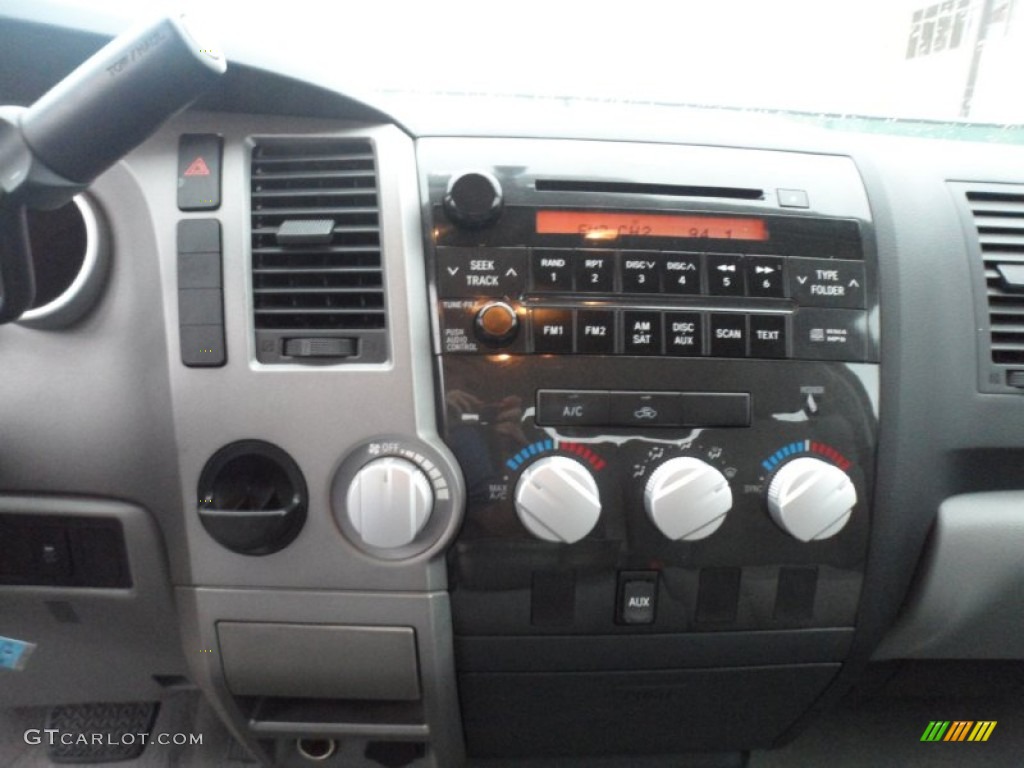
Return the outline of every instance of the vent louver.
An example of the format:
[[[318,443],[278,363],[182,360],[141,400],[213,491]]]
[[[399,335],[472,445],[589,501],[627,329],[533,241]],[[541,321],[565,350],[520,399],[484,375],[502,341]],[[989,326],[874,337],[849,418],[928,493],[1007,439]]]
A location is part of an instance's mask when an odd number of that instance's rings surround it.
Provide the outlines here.
[[[345,350],[361,362],[378,362],[387,359],[385,298],[380,233],[380,219],[374,144],[366,139],[315,138],[261,138],[254,143],[251,161],[252,284],[258,360],[266,362],[338,362],[339,351]],[[345,344],[309,343],[312,339],[349,339]]]
[[[997,364],[1024,365],[1024,188],[1013,187],[999,190],[967,189],[966,197],[977,232],[983,261],[990,329],[991,361]]]

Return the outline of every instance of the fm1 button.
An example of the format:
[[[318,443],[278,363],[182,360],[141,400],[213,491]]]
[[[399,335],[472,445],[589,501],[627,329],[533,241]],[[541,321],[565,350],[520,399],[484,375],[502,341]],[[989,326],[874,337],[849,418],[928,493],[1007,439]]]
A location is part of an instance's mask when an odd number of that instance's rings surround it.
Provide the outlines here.
[[[620,574],[619,604],[619,619],[622,624],[635,625],[653,624],[655,617],[657,582],[656,574]]]
[[[571,353],[573,349],[573,314],[572,310],[548,309],[537,309],[532,311],[534,349],[536,353],[544,354],[549,353],[558,354]]]

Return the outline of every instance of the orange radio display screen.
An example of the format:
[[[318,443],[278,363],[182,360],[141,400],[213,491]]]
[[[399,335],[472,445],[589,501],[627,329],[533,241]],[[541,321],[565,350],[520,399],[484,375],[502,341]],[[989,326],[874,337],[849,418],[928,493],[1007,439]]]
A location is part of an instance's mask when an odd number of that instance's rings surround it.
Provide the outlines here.
[[[554,210],[541,210],[536,213],[536,234],[564,234],[579,235],[591,240],[610,240],[625,236],[722,239],[726,240],[769,241],[769,234],[765,221],[757,218],[725,217],[665,214],[636,214],[621,212]]]

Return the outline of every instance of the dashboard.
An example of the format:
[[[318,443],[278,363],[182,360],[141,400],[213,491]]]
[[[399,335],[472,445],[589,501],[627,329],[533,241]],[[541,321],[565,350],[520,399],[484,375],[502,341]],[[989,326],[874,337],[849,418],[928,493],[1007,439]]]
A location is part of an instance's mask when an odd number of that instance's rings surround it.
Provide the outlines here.
[[[872,659],[1013,659],[1021,657],[1020,462],[1024,448],[1024,148],[796,128],[773,116],[623,104],[559,104],[454,96],[394,96],[372,107],[317,85],[241,64],[198,104],[173,117],[50,221],[41,214],[32,227],[47,287],[28,316],[0,330],[0,601],[4,635],[32,642],[32,658],[0,688],[3,707],[152,699],[195,686],[244,750],[265,764],[307,764],[291,747],[299,739],[325,764],[342,764],[335,742],[372,746],[365,764],[454,766],[486,759],[583,761],[605,756],[735,755],[783,744],[851,688]],[[90,33],[0,17],[1,62],[0,104],[28,104],[103,41]]]

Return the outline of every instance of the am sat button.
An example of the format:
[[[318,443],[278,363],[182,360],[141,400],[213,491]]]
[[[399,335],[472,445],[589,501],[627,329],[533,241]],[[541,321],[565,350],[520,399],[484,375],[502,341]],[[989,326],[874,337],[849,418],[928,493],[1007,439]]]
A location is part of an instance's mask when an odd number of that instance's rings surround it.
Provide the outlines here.
[[[551,390],[538,390],[537,398],[536,421],[538,425],[549,426],[566,426],[579,425],[584,426],[605,425],[608,419],[608,398],[606,392],[586,392]]]
[[[626,355],[661,355],[662,320],[660,312],[626,311],[624,315],[624,349]]]

